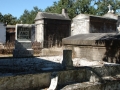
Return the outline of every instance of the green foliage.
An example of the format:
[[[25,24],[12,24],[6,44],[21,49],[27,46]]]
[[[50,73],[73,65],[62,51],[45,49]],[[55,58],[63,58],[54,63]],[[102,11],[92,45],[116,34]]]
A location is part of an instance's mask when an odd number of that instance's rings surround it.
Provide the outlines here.
[[[44,10],[47,12],[56,13],[61,13],[61,10],[64,9],[62,8],[67,9],[69,17],[72,19],[72,18],[81,13],[84,14],[88,14],[99,15],[103,15],[107,13],[108,11],[108,5],[111,4],[111,7],[112,5],[114,11],[116,14],[120,13],[120,0],[61,0],[57,2],[54,2],[53,6],[48,7]]]
[[[5,23],[11,25],[13,25],[17,23],[17,18],[13,16],[10,14],[1,15],[3,14],[1,12],[0,14],[0,22]]]
[[[102,15],[106,14],[108,11],[108,5],[111,4],[111,6],[112,6],[115,13],[116,14],[120,14],[120,0],[60,0],[57,2],[53,2],[53,5],[48,7],[43,11],[51,13],[57,13],[61,14],[62,10],[63,9],[67,9],[68,15],[70,18],[71,19],[75,17],[77,15],[81,13],[84,14]],[[23,15],[21,15],[19,19],[18,19],[10,14],[1,15],[3,14],[1,12],[0,15],[0,22],[6,23],[7,21],[7,24],[11,24],[12,25],[17,23],[21,23],[21,20],[23,24],[33,24],[34,22],[34,20],[38,12],[41,11],[41,12],[44,10],[39,9],[37,6],[32,8],[34,9],[30,11],[26,10],[25,9]]]
[[[21,20],[23,24],[33,24],[34,22],[34,20],[36,16],[39,11],[43,11],[40,9],[37,8],[39,7],[33,7],[33,10],[29,11],[28,10],[24,10],[24,11],[23,15],[20,16],[19,23],[21,23]]]
[[[110,4],[112,7],[114,11],[114,13],[118,14],[119,13],[120,5],[120,0],[96,0],[96,4],[95,2],[96,6],[97,4],[97,8],[96,12],[97,10],[96,14],[99,15],[103,15],[107,13],[108,11],[108,5]]]
[[[1,12],[0,15],[0,22],[3,22],[3,16]]]
[[[64,9],[62,8],[67,9],[69,17],[72,19],[72,18],[81,13],[86,14],[95,14],[95,10],[94,6],[91,6],[91,2],[94,0],[61,0],[57,2],[54,2],[53,6],[49,7],[48,6],[45,10],[46,12],[57,13],[61,13],[61,10]]]
[[[96,12],[94,5],[94,3],[92,6],[92,4],[94,0],[76,0],[76,5],[75,3],[76,7],[75,9],[77,14],[81,14],[79,13],[86,14],[95,14]]]
[[[74,6],[75,0],[61,0],[57,2],[54,2],[53,6],[49,7],[48,6],[45,10],[45,12],[58,13],[60,14],[62,10],[63,9],[67,9],[68,14],[70,18],[72,18],[76,15],[75,12],[74,8],[75,10],[75,4]]]

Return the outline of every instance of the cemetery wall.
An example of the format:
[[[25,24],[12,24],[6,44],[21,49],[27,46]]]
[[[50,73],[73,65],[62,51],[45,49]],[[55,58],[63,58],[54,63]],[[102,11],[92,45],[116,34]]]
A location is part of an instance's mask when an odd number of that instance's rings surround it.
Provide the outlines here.
[[[109,88],[113,88],[117,89],[120,88],[120,84],[118,79],[114,80],[110,79],[110,82],[108,78],[107,80],[109,81],[103,82],[101,81],[105,81],[101,78],[108,76],[115,77],[120,74],[119,69],[120,71],[120,67],[119,65],[115,65],[111,66],[112,65],[106,65],[108,66],[98,67],[84,67],[68,70],[62,70],[52,72],[50,71],[40,73],[40,72],[28,74],[17,73],[13,72],[13,75],[9,75],[10,73],[5,73],[5,72],[1,74],[0,75],[4,75],[3,76],[0,77],[0,90],[32,90],[36,89],[35,90],[44,88],[48,88],[52,79],[51,74],[52,76],[52,73],[56,72],[58,77],[58,82],[57,80],[58,87],[64,87],[66,85],[77,83],[81,84],[84,86],[78,85],[76,85],[77,90],[78,89],[81,88],[92,88],[88,90],[93,90],[93,88],[97,88],[97,86],[102,85],[98,88],[107,88],[105,89],[96,89],[99,90],[109,90]],[[95,81],[91,83],[92,82],[89,82],[92,75],[95,76]],[[75,85],[70,85],[70,88],[74,88],[73,87],[71,87]],[[96,84],[97,82],[102,82],[100,83]],[[5,76],[6,74],[8,75],[6,76]],[[65,90],[67,89],[62,89]],[[75,89],[71,89],[73,90]],[[86,90],[88,89],[84,89]],[[88,83],[85,83],[86,82]]]

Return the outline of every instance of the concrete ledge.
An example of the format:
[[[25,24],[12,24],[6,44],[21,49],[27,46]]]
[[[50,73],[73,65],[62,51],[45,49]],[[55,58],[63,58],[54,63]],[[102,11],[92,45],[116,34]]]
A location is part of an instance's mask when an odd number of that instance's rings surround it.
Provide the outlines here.
[[[86,82],[74,84],[68,85],[61,89],[59,90],[119,90],[120,88],[120,82],[118,81],[111,81],[113,82],[101,83],[94,83]]]
[[[90,89],[93,90],[104,90],[100,87],[106,87],[104,86],[103,86],[104,84],[108,85],[106,88],[110,86],[111,85],[113,85],[116,89],[117,85],[119,88],[120,84],[119,79],[114,80],[110,81],[110,83],[109,84],[109,80],[106,80],[101,77],[103,77],[107,75],[105,74],[104,74],[100,76],[99,76],[97,72],[100,72],[105,69],[101,67],[99,67],[99,68],[100,71],[96,71],[92,69],[98,68],[98,67],[90,68],[92,67],[82,67],[84,68],[80,67],[82,68],[75,68],[71,70],[53,71],[57,73],[58,77],[58,82],[56,87],[60,88],[60,87],[64,89],[62,90],[68,90],[64,88],[69,87],[65,85],[70,85],[71,88],[72,84],[74,87],[79,88],[84,88],[84,86],[88,88],[88,87],[91,88],[95,88],[99,87],[101,88],[99,89]],[[52,78],[52,73],[53,73],[52,71],[48,72],[47,70],[47,72],[32,74],[21,74],[23,75],[18,74],[14,75],[16,74],[10,76],[8,75],[9,76],[0,77],[0,90],[34,90],[38,89],[47,88],[50,86],[50,83],[52,79],[51,76]],[[120,75],[120,72],[119,75],[118,74],[114,74],[113,78],[114,76],[119,76]],[[106,82],[102,82],[101,78],[102,79],[104,79],[102,80]],[[113,67],[117,69],[119,67]],[[84,85],[84,82],[88,82],[90,83],[85,83]],[[117,71],[115,69],[114,73]],[[79,83],[80,84],[75,84],[75,83]],[[70,89],[70,90],[74,90],[75,89]],[[107,70],[109,71],[109,67]],[[92,71],[93,73],[90,72]],[[89,89],[84,89],[87,90]],[[97,70],[99,70],[97,69],[95,69]],[[108,75],[110,75],[109,73]],[[115,82],[112,82],[113,81]],[[102,84],[99,84],[100,83]]]

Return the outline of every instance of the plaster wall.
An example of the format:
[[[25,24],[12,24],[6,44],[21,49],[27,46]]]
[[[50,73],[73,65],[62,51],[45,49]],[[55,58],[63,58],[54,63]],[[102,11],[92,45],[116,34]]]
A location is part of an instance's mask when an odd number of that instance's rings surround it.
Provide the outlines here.
[[[5,28],[4,24],[0,23],[0,43],[3,44],[6,42],[6,26]]]
[[[87,19],[74,19],[71,25],[71,36],[79,34],[85,34],[90,33],[89,30],[89,20]]]
[[[35,22],[35,26],[36,24],[35,29],[36,27],[35,36],[35,41],[43,43],[42,44],[43,46],[44,36],[44,20],[39,20]]]

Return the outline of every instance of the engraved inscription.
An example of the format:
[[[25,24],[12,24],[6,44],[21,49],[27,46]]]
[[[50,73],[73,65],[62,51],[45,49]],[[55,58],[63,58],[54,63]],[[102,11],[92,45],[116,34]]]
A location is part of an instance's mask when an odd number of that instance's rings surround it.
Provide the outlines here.
[[[17,36],[18,39],[30,39],[31,38],[30,31],[31,33],[31,29],[26,27],[18,27]]]

